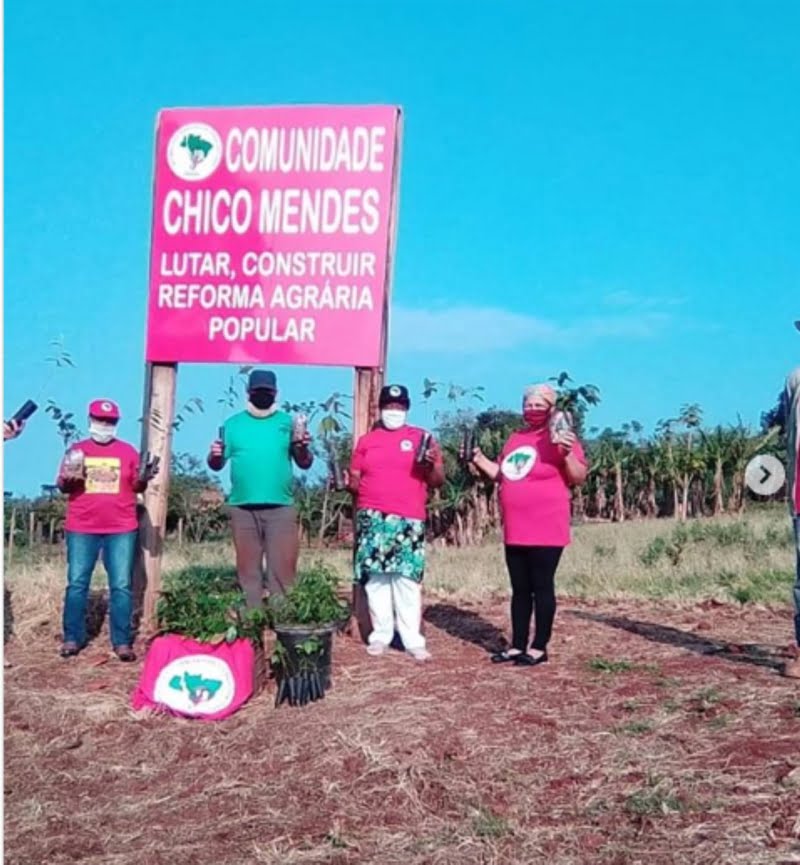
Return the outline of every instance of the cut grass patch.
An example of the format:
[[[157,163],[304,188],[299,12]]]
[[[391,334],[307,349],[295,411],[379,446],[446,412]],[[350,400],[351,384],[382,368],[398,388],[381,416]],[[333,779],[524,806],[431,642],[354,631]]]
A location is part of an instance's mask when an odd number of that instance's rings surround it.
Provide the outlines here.
[[[629,722],[614,728],[614,732],[621,735],[636,736],[643,735],[653,731],[654,725],[652,721],[648,720],[638,720]]]
[[[490,809],[482,807],[476,810],[472,818],[472,826],[474,834],[479,838],[486,839],[494,839],[502,837],[508,834],[510,830],[506,819],[496,814]]]
[[[669,781],[652,779],[646,786],[636,791],[628,796],[625,803],[625,809],[632,816],[640,818],[645,817],[667,816],[679,813],[687,809],[685,803],[681,797],[675,793]]]
[[[635,669],[636,665],[632,662],[625,660],[611,660],[600,657],[590,658],[585,664],[590,671],[595,672],[609,674],[615,674],[629,672]]]

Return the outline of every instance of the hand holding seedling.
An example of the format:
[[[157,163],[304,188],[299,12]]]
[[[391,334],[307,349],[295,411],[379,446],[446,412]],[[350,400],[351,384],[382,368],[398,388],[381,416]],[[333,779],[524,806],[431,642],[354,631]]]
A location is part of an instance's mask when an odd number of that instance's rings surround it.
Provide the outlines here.
[[[423,456],[424,463],[429,467],[435,465],[441,458],[441,451],[437,442],[432,438]]]
[[[154,479],[158,475],[160,468],[160,457],[156,455],[152,455],[148,452],[142,464],[140,471],[140,478],[143,482],[148,483]]]
[[[566,430],[561,432],[555,437],[554,442],[565,456],[571,453],[577,438],[575,434],[572,430]]]
[[[85,476],[86,471],[84,462],[82,458],[73,456],[71,453],[68,453],[63,461],[60,474],[62,478],[69,481],[82,480]]]

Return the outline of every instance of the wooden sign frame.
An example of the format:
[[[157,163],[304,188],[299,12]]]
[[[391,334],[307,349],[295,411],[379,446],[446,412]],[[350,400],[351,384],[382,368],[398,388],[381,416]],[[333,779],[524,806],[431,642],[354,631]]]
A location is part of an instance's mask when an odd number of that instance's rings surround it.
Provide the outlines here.
[[[156,627],[156,605],[162,589],[162,560],[165,538],[177,386],[178,365],[174,363],[146,363],[143,407],[142,454],[149,452],[160,459],[161,471],[149,484],[144,496],[144,511],[140,523],[141,578],[143,582],[142,624],[146,634],[154,634]],[[381,330],[380,365],[376,367],[355,367],[354,374],[353,442],[370,430],[377,417],[378,395],[384,381],[388,349],[390,301],[396,245],[403,117],[402,109],[398,106],[395,133],[395,157],[393,166]],[[366,641],[370,627],[364,587],[354,583],[352,602],[354,615],[362,640]]]

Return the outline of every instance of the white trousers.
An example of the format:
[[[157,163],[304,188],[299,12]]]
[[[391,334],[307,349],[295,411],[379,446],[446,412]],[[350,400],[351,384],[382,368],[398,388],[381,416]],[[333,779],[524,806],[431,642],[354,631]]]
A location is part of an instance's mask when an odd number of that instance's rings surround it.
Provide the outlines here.
[[[368,639],[369,643],[380,643],[387,646],[392,642],[396,626],[404,647],[408,651],[425,648],[425,639],[420,633],[422,609],[421,590],[421,583],[396,574],[379,574],[371,574],[365,586],[371,622],[373,630]]]

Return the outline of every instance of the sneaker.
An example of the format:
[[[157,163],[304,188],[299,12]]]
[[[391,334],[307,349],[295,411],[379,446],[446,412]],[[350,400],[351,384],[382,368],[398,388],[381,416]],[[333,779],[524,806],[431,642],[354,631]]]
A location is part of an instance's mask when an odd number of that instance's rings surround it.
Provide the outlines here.
[[[409,654],[417,661],[422,662],[428,661],[432,659],[431,653],[424,648],[418,648],[416,649],[409,650]]]
[[[384,654],[388,650],[388,646],[380,642],[370,643],[367,647],[367,653],[372,656],[380,656]]]

